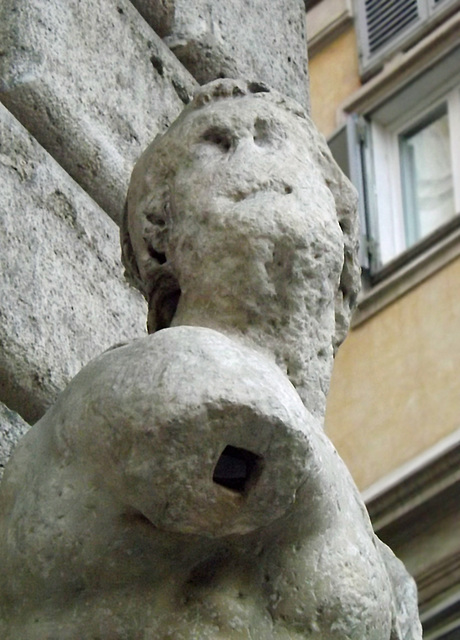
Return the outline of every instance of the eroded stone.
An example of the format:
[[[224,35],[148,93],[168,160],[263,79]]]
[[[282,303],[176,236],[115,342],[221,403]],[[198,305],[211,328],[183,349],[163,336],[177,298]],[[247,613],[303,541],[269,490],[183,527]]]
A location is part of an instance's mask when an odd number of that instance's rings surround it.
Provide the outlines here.
[[[108,2],[104,0],[57,0],[44,3],[40,0],[5,0],[0,3],[0,39],[3,48],[0,58],[0,99],[45,148],[114,220],[119,220],[133,163],[147,143],[176,117],[193,92],[196,82],[127,0]]]
[[[263,86],[222,80],[203,88],[183,115],[142,156],[133,174],[122,232],[124,259],[130,276],[148,298],[151,336],[111,349],[84,368],[15,449],[0,487],[0,636],[8,640],[123,638],[202,640],[402,640],[421,640],[414,583],[402,566],[376,538],[356,487],[323,430],[324,402],[335,347],[343,340],[358,287],[355,196],[300,106]],[[9,168],[40,186],[40,170],[28,166],[22,155]]]
[[[144,333],[145,309],[141,296],[124,282],[117,250],[118,228],[110,219],[40,146],[10,113],[0,104],[0,169],[2,192],[0,207],[0,270],[2,274],[2,288],[0,298],[0,398],[31,423],[40,418],[71,378],[93,357],[114,343]]]
[[[304,0],[285,0],[274,2],[267,0],[248,0],[239,3],[196,0],[192,3],[185,0],[134,0],[135,5],[146,19],[162,37],[182,63],[201,84],[223,77],[234,78],[244,77],[253,80],[266,82],[283,93],[292,97],[308,108],[308,81],[305,12]]]
[[[2,477],[4,468],[16,444],[29,429],[30,425],[23,420],[16,412],[10,410],[7,406],[0,402],[0,481]]]
[[[163,137],[157,138],[136,164],[129,191],[127,213],[122,230],[124,260],[130,280],[140,288],[149,302],[149,331],[180,324],[207,326],[234,336],[274,356],[280,367],[286,372],[311,412],[322,417],[331,374],[333,350],[345,337],[360,282],[356,254],[357,240],[356,193],[332,158],[324,140],[300,106],[267,87],[235,81],[217,81],[202,88],[191,103]]]
[[[174,327],[104,354],[82,370],[40,422],[23,438],[6,470],[0,493],[0,532],[0,598],[5,640],[98,637],[104,640],[141,636],[147,640],[171,637],[187,640],[242,640],[249,637],[274,640],[326,638],[330,640],[387,640],[400,637],[421,638],[396,626],[401,603],[395,598],[387,568],[355,486],[317,420],[309,413],[280,369],[260,354],[212,330],[196,327]],[[243,494],[213,482],[213,472],[223,450],[228,446],[256,453],[262,463],[259,474]]]

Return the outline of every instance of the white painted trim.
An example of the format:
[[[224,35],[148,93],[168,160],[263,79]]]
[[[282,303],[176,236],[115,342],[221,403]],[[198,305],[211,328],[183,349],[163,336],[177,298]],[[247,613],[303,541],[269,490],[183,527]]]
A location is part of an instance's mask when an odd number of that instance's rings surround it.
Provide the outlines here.
[[[459,72],[438,86],[435,90],[431,90],[425,95],[417,92],[417,100],[411,99],[409,106],[406,99],[399,110],[400,114],[397,118],[392,118],[389,124],[382,123],[388,130],[392,134],[397,135],[401,133],[415,125],[432,111],[433,111],[443,103],[447,103],[450,101],[452,92],[460,89],[460,68]],[[385,109],[385,104],[380,109],[373,111],[371,119],[381,123],[384,117]],[[396,103],[398,97],[394,97],[392,102]]]
[[[455,136],[455,126],[460,120],[460,85],[452,91],[452,82],[449,80],[447,87],[438,87],[437,91],[421,98],[407,110],[407,104],[401,104],[401,116],[386,126],[381,126],[379,116],[372,113],[371,122],[376,199],[379,252],[383,267],[407,249],[401,176],[401,158],[399,148],[399,136],[421,121],[442,104],[446,104],[449,121],[452,169],[453,173],[454,193],[460,190],[460,152],[456,143],[460,138]],[[460,195],[455,200],[455,211],[460,212]],[[459,170],[456,174],[456,166],[453,161],[456,154]],[[453,96],[458,96],[458,106]]]
[[[457,87],[450,95],[448,99],[448,111],[450,115],[449,120],[451,147],[451,152],[452,168],[454,179],[454,199],[456,211],[460,211],[460,180],[455,178],[460,176],[460,121],[460,87]]]
[[[395,487],[403,483],[409,478],[443,456],[456,447],[460,445],[460,428],[439,441],[433,446],[392,472],[380,479],[362,492],[361,493],[364,502],[369,502],[390,491]]]
[[[351,0],[323,0],[307,12],[306,17],[307,38],[308,50],[310,58],[316,54],[319,50],[341,34],[348,25],[352,23],[353,13],[352,4]]]
[[[460,257],[460,228],[458,228],[419,256],[400,268],[381,282],[370,289],[361,292],[357,308],[353,316],[351,326],[356,327],[368,320],[387,306],[392,303],[454,260]]]

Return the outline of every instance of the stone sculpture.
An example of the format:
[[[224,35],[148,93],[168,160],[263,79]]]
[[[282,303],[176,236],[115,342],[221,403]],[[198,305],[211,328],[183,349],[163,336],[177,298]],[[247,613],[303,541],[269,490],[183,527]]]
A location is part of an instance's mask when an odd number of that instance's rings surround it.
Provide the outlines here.
[[[414,583],[397,559],[375,536],[353,481],[321,427],[334,347],[342,340],[358,286],[354,195],[300,107],[263,86],[235,81],[218,81],[203,87],[178,121],[142,156],[133,174],[122,233],[125,265],[149,302],[149,337],[113,348],[86,366],[59,397],[58,402],[22,440],[6,469],[0,493],[0,567],[1,637],[7,640],[141,639],[146,640],[415,640],[421,638]]]
[[[218,81],[204,86],[164,136],[157,139],[138,161],[132,176],[122,234],[123,253],[128,276],[149,301],[149,332],[180,324],[206,326],[240,338],[272,357],[287,374],[311,412],[322,417],[331,373],[333,351],[345,337],[358,290],[356,192],[333,160],[325,142],[299,105],[260,84],[246,84],[236,81]]]

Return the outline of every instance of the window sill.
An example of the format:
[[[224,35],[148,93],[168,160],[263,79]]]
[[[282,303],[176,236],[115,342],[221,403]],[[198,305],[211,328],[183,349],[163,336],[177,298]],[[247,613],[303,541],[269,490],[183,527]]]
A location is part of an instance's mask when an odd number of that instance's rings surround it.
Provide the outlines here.
[[[355,328],[392,303],[451,262],[460,256],[460,213],[449,223],[423,240],[387,265],[377,274],[373,276],[371,284],[362,290],[356,311],[353,317],[351,327]]]

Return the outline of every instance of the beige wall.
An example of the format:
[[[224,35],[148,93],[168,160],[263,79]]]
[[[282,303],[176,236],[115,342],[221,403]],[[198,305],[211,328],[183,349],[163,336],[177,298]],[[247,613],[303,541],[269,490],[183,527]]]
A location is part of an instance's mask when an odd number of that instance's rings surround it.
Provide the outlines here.
[[[423,451],[460,426],[460,300],[458,294],[460,278],[460,258],[442,270],[351,332],[338,354],[329,397],[325,428],[362,490]]]
[[[312,117],[321,132],[327,137],[334,131],[339,124],[336,120],[336,114],[338,105],[357,89],[361,86],[359,76],[356,38],[354,28],[351,26],[330,44],[312,57],[309,62]]]

